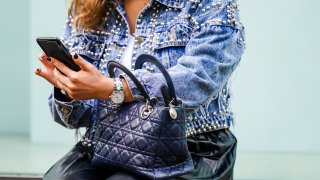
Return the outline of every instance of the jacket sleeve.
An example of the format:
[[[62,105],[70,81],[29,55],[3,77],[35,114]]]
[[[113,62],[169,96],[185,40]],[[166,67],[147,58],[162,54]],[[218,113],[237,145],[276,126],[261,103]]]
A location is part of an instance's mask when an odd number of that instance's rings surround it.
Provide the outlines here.
[[[51,114],[54,120],[55,121],[63,126],[71,129],[88,126],[92,118],[93,112],[93,106],[94,100],[69,100],[66,96],[62,94],[58,88],[54,88],[53,93],[49,96],[48,101],[49,106]],[[64,43],[67,47],[71,47],[72,35],[72,29],[69,18],[65,26],[64,38],[63,39]]]
[[[73,129],[81,127],[86,127],[89,125],[91,118],[92,120],[93,108],[93,101],[86,100],[86,101],[77,100],[67,101],[63,101],[58,98],[56,94],[57,94],[58,89],[55,89],[53,93],[49,96],[48,102],[51,114],[54,120],[55,121],[63,126],[68,128]]]
[[[244,31],[239,19],[237,7],[228,0],[219,1],[220,3],[218,8],[206,9],[206,3],[211,5],[212,1],[207,0],[203,0],[202,4],[205,9],[198,7],[190,18],[194,25],[194,30],[189,41],[186,46],[184,55],[177,60],[177,64],[169,68],[168,71],[174,83],[177,95],[187,107],[196,108],[207,103],[211,98],[216,96],[223,87],[238,64],[243,53],[244,47]],[[162,86],[166,86],[164,77],[159,73],[152,73],[144,69],[140,69],[133,72],[143,85],[151,96],[162,97],[160,90]],[[125,75],[124,75],[131,89],[133,94],[136,99],[141,99],[141,96],[135,84]]]

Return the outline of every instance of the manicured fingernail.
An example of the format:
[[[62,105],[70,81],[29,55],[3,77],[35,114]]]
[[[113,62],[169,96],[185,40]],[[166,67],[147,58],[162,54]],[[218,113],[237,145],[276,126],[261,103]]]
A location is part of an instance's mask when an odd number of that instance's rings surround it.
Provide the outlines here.
[[[47,57],[47,61],[51,62],[49,61],[51,61],[51,57]]]
[[[41,69],[39,68],[37,68],[36,71],[38,73],[40,73]]]
[[[41,59],[42,59],[46,56],[43,55],[41,55]]]
[[[74,54],[74,59],[78,59],[78,54]]]

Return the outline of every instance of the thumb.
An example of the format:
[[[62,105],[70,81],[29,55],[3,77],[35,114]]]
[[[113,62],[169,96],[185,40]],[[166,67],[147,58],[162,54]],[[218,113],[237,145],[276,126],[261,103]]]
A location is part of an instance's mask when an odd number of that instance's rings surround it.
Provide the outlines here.
[[[74,62],[81,67],[82,70],[89,70],[91,65],[90,63],[86,61],[80,56],[76,53],[75,52],[72,56]]]

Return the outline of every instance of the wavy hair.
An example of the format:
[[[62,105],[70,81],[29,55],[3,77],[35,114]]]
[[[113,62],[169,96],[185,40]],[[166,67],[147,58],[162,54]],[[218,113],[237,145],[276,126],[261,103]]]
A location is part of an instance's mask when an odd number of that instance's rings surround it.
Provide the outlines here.
[[[78,30],[83,28],[88,29],[98,29],[102,28],[100,26],[103,22],[104,18],[106,15],[106,11],[110,8],[115,9],[117,4],[119,0],[71,0],[70,3],[68,10],[68,15],[72,17],[73,21],[72,22],[73,27],[77,29]],[[113,11],[109,12],[112,13]]]

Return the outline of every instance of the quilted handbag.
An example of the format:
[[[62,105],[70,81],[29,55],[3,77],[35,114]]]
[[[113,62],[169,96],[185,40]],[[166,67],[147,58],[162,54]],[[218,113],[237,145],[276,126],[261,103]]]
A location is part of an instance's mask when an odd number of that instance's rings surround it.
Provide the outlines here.
[[[118,169],[134,173],[146,178],[153,179],[163,179],[182,175],[194,170],[192,159],[187,147],[186,132],[186,124],[185,109],[182,103],[177,99],[173,83],[171,78],[166,70],[156,58],[150,55],[143,54],[138,57],[136,61],[135,69],[140,69],[145,62],[151,63],[157,66],[166,79],[167,85],[165,96],[166,101],[150,97],[142,85],[131,72],[122,65],[114,61],[109,61],[107,65],[110,77],[114,77],[115,71],[115,67],[128,75],[136,85],[143,96],[145,100],[125,103],[115,110],[107,107],[103,107],[99,110],[98,119],[95,136],[96,142],[92,164],[96,166],[105,167],[112,166]]]

